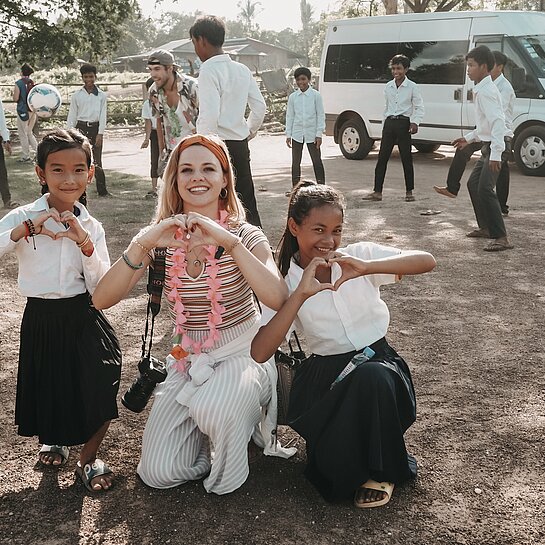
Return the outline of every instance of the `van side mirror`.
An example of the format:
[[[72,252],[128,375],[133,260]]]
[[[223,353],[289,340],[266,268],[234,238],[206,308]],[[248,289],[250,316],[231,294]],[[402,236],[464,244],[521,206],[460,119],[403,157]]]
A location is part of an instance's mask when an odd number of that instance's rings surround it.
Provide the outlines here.
[[[515,91],[520,91],[525,89],[526,83],[526,72],[524,68],[520,67],[513,67],[511,74],[511,82],[513,87]]]

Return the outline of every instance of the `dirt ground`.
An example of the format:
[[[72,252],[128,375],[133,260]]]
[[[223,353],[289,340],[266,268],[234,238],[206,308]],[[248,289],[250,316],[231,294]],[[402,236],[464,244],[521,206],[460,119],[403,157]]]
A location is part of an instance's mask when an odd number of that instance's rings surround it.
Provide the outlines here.
[[[464,237],[476,224],[465,187],[455,201],[436,195],[431,185],[444,182],[452,151],[446,147],[429,156],[414,153],[417,202],[405,203],[400,161],[397,153],[390,161],[382,203],[363,202],[360,197],[371,188],[377,150],[362,161],[345,161],[330,138],[325,138],[324,151],[327,181],[345,193],[348,208],[345,242],[367,239],[404,248],[417,248],[432,252],[439,263],[435,271],[384,289],[383,295],[392,313],[389,340],[407,360],[412,370],[418,399],[418,420],[406,435],[409,449],[419,461],[418,479],[395,490],[393,500],[384,508],[358,511],[351,504],[327,505],[303,477],[305,454],[303,441],[287,428],[281,428],[280,438],[298,445],[298,455],[288,460],[261,457],[251,468],[249,480],[236,492],[223,497],[206,494],[200,481],[169,490],[150,490],[135,475],[146,412],[137,416],[120,407],[120,418],[113,424],[100,453],[118,475],[114,489],[103,495],[90,495],[74,477],[76,451],[61,470],[42,470],[36,466],[37,440],[18,437],[13,423],[19,326],[24,300],[17,292],[15,258],[10,254],[0,262],[0,393],[2,402],[0,412],[0,544],[28,545],[223,544],[233,545],[350,544],[415,544],[518,545],[545,544],[545,383],[543,239],[545,221],[545,179],[524,177],[512,166],[510,212],[506,222],[515,250],[496,254],[483,253],[483,241]],[[91,212],[104,222],[112,258],[117,258],[132,236],[151,216],[152,204],[142,198],[147,189],[148,152],[139,150],[140,136],[120,131],[106,137],[105,168],[124,172],[132,184],[129,190],[112,187],[113,199],[90,201]],[[263,135],[251,143],[255,184],[265,190],[257,193],[264,228],[273,245],[277,244],[286,214],[290,159],[283,137]],[[118,331],[124,351],[122,393],[134,377],[146,302],[142,285],[132,295],[107,313]],[[162,319],[156,352],[166,351],[169,329]],[[312,176],[306,152],[304,174]],[[428,209],[442,211],[436,215],[420,215]],[[131,221],[118,221],[130,213]]]

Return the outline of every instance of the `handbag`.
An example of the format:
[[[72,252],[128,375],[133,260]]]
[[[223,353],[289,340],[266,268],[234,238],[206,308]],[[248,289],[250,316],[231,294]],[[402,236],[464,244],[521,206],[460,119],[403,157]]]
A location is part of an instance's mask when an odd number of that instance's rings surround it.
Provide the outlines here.
[[[279,349],[275,353],[275,361],[278,375],[277,386],[277,403],[278,407],[277,418],[277,424],[282,425],[288,425],[287,417],[288,413],[290,395],[294,377],[296,371],[301,365],[306,358],[305,352],[303,351],[297,334],[293,332],[292,336],[288,342],[289,350],[289,354]],[[292,337],[295,341],[297,349],[295,351],[292,342]]]

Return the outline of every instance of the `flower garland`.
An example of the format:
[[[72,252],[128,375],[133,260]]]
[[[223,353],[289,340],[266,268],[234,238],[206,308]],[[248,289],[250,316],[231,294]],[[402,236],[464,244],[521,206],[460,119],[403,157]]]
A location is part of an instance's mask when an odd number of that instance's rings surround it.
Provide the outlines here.
[[[186,373],[188,366],[188,361],[187,357],[191,354],[200,354],[204,349],[211,348],[220,339],[221,335],[217,328],[223,321],[222,315],[225,309],[220,303],[223,297],[219,290],[221,283],[219,276],[219,260],[215,258],[217,248],[213,246],[205,246],[207,264],[205,264],[207,274],[206,283],[208,287],[206,298],[211,304],[211,308],[207,318],[207,325],[209,329],[208,337],[202,341],[195,341],[188,336],[185,326],[188,315],[183,304],[179,291],[183,285],[182,278],[187,272],[186,248],[177,248],[172,255],[173,264],[170,268],[169,280],[167,284],[167,299],[174,304],[173,309],[176,317],[175,319],[172,355],[176,360],[173,366],[178,372]],[[218,223],[227,230],[227,211],[220,210]],[[184,239],[186,233],[179,229],[175,236],[178,241]]]

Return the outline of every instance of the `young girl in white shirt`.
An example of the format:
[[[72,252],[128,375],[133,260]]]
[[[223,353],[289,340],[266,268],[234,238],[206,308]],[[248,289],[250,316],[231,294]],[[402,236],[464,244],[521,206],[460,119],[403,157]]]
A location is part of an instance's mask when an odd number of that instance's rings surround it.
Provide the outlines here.
[[[287,225],[279,248],[278,263],[290,291],[290,298],[275,315],[265,308],[262,326],[252,343],[251,356],[260,363],[272,356],[294,323],[303,331],[312,354],[297,371],[291,393],[288,417],[291,426],[306,440],[307,452],[306,475],[328,501],[354,497],[355,506],[362,508],[384,505],[391,497],[394,486],[416,475],[416,462],[406,451],[403,434],[416,419],[415,395],[408,365],[385,340],[389,322],[389,310],[380,297],[379,286],[394,282],[403,275],[427,272],[434,268],[435,260],[429,253],[417,251],[405,251],[368,242],[360,242],[340,248],[344,214],[343,197],[332,188],[322,185],[305,185],[303,181],[294,191],[289,204]],[[357,364],[365,360],[365,356],[370,358],[341,379],[340,375],[350,362]]]
[[[84,207],[86,189],[93,177],[92,150],[88,139],[76,130],[51,131],[41,141],[37,149],[36,170],[42,189],[42,197],[34,202],[14,209],[0,220],[0,256],[14,250],[19,263],[18,287],[27,300],[22,322],[15,416],[19,436],[37,436],[42,445],[38,461],[47,466],[59,466],[68,460],[69,446],[83,444],[75,471],[89,491],[107,490],[112,485],[112,472],[104,462],[97,458],[97,452],[112,419],[118,416],[116,401],[120,375],[121,354],[115,333],[103,314],[90,304],[90,295],[110,264],[103,227]]]

